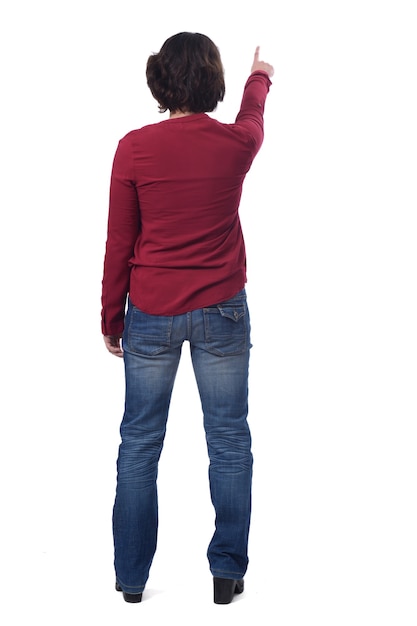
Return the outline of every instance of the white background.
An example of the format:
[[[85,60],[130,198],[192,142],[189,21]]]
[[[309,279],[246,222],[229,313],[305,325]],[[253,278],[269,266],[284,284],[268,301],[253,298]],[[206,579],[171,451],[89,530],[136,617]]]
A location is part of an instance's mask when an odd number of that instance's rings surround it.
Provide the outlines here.
[[[50,2],[5,2],[0,14],[1,76],[1,284],[2,370],[0,459],[1,465],[1,621],[5,624],[159,624],[178,619],[184,624],[266,623],[287,626],[415,625],[417,620],[416,395],[416,139],[416,22],[411,1],[332,0],[243,3],[234,1],[145,3],[138,0]],[[250,403],[255,462],[253,522],[245,593],[225,608],[214,605],[205,551],[213,529],[202,418],[186,345],[178,376],[160,470],[160,541],[142,605],[127,605],[113,589],[111,518],[115,484],[115,466],[123,404],[123,362],[106,353],[100,332],[100,296],[110,170],[116,143],[129,130],[162,119],[147,88],[144,73],[147,58],[171,35],[183,30],[204,32],[219,46],[226,72],[226,98],[213,115],[226,122],[234,121],[256,44],[261,46],[261,58],[275,65],[275,76],[266,107],[264,144],[245,182],[241,211],[248,256],[248,294],[253,328]]]

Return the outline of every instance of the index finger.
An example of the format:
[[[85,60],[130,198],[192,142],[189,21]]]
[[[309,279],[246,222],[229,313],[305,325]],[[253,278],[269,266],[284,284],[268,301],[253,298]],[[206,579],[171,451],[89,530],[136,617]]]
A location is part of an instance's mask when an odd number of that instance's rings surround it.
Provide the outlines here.
[[[259,61],[259,54],[260,46],[257,46],[255,50],[254,59],[255,61]]]

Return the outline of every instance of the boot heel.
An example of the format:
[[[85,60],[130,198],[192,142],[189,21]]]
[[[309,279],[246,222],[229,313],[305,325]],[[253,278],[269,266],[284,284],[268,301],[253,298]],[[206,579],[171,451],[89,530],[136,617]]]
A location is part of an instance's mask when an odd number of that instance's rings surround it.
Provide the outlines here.
[[[243,592],[244,586],[243,579],[239,580],[229,579],[215,577],[213,578],[214,588],[214,603],[219,604],[227,604],[231,603],[235,594],[239,594]]]
[[[133,603],[137,603],[141,602],[142,598],[142,593],[136,594],[128,594],[130,593],[123,592],[123,597],[126,602]],[[121,592],[122,592],[122,589],[117,581],[116,582],[115,587],[116,591]]]

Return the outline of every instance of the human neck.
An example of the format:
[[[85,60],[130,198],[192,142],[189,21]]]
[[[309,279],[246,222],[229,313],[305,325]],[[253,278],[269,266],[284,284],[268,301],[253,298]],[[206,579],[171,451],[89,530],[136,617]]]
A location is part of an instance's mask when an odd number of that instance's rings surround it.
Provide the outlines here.
[[[171,111],[170,114],[170,119],[175,118],[183,117],[188,116],[193,114],[193,113],[189,111],[184,111],[178,110],[176,111]]]

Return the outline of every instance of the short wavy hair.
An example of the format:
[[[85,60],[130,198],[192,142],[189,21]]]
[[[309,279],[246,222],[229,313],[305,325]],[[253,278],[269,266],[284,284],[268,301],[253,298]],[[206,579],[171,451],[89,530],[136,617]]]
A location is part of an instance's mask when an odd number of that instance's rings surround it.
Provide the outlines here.
[[[168,110],[195,113],[210,112],[215,110],[218,103],[224,99],[225,91],[224,70],[219,51],[209,37],[199,33],[181,32],[167,39],[158,53],[151,55],[148,59],[146,69],[147,84],[153,96],[158,103],[159,112],[163,113]]]

